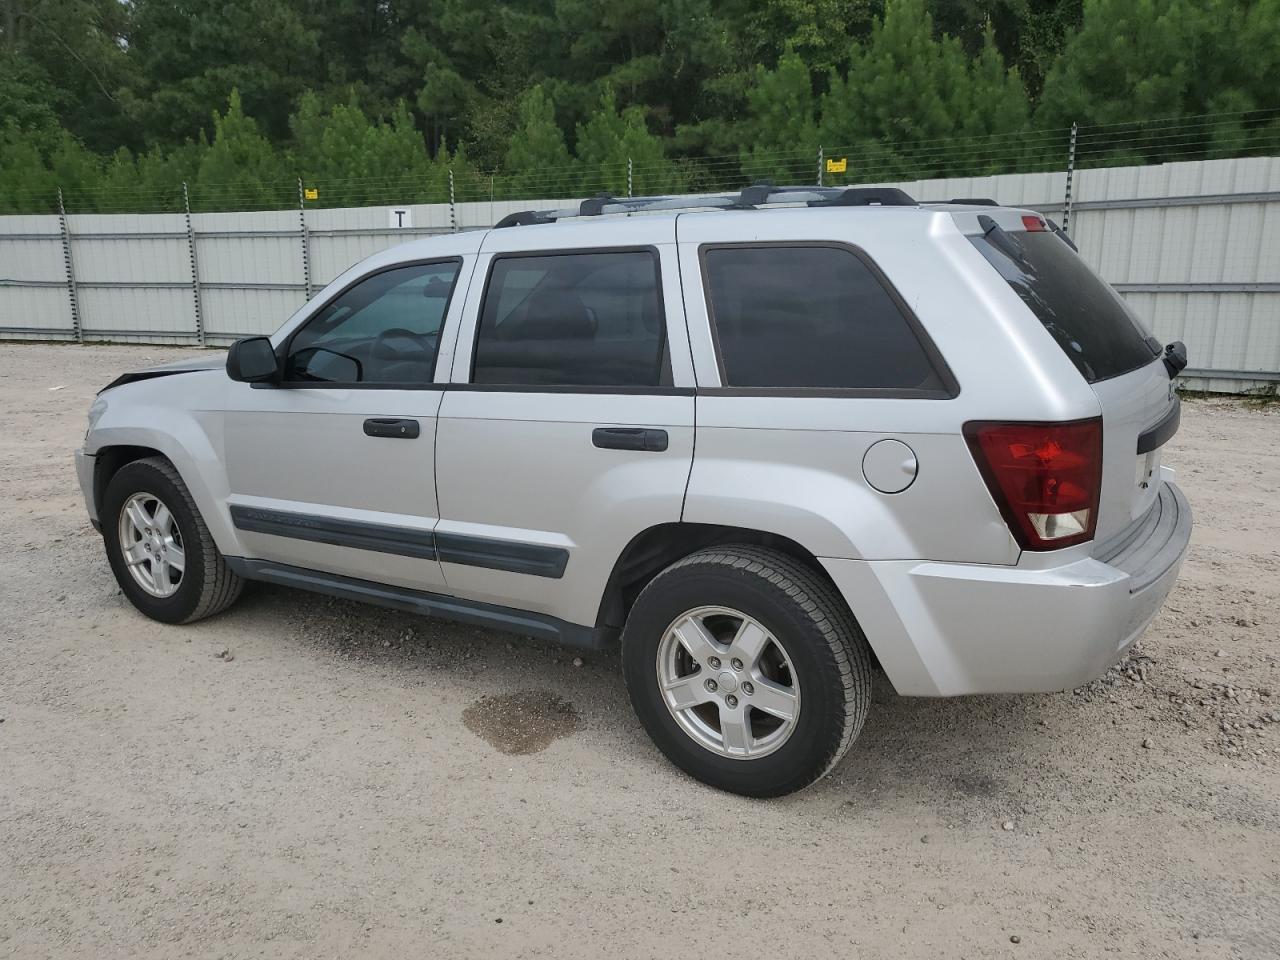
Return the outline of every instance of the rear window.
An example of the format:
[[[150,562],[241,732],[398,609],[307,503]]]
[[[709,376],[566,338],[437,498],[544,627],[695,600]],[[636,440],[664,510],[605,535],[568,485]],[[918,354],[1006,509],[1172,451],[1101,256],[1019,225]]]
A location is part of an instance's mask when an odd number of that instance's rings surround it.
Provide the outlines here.
[[[1091,383],[1117,376],[1150,363],[1158,353],[1148,341],[1150,336],[1119,295],[1093,272],[1081,258],[1058,236],[1049,232],[1009,232],[1004,235],[1012,241],[1007,250],[985,236],[970,236],[971,242],[998,271],[1045,327],[1083,376]]]
[[[865,256],[846,246],[816,243],[788,245],[766,244],[702,248],[707,291],[725,387],[854,390],[880,394],[937,397],[953,395],[930,357],[930,350],[905,307]]]

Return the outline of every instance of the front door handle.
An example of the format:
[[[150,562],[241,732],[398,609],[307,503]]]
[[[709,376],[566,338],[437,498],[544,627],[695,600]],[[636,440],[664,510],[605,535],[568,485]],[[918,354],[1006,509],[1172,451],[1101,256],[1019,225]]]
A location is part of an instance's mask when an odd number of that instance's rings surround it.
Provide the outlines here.
[[[366,435],[371,437],[409,439],[419,438],[420,428],[418,421],[411,419],[371,418],[364,421],[363,428]]]
[[[668,434],[664,429],[651,428],[597,427],[592,431],[592,444],[599,448],[637,451],[660,452],[668,449]]]

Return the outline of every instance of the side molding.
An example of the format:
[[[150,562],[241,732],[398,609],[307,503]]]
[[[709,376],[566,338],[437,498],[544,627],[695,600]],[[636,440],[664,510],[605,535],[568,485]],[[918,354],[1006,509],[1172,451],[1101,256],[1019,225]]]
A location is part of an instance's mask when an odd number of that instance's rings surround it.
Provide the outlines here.
[[[580,625],[542,614],[346,577],[334,574],[264,561],[227,557],[226,562],[237,574],[245,578],[378,605],[410,612],[543,639],[582,649],[602,649],[611,646],[616,637],[616,631]]]
[[[229,510],[235,527],[244,531],[398,555],[487,568],[554,579],[563,578],[570,554],[564,548],[426,530],[232,504]]]
[[[431,531],[266,509],[233,504],[229,509],[236,528],[244,531],[412,557],[436,559],[436,551]]]

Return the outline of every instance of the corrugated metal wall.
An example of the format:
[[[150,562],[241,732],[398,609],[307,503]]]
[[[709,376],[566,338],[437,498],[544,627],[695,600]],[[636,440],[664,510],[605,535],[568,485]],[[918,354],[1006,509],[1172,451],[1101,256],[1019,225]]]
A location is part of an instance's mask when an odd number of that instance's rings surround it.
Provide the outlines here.
[[[487,227],[512,211],[568,206],[573,200],[553,199],[360,208],[160,215],[67,215],[0,217],[0,338],[225,344],[240,335],[272,332],[318,290],[355,262],[397,243],[454,230]],[[1159,340],[1185,340],[1196,376],[1188,380],[1193,388],[1238,392],[1280,382],[1280,158],[1247,158],[1079,171],[1076,175],[1068,226],[1084,257],[1151,322]],[[986,196],[1003,204],[1031,207],[1063,221],[1065,172],[895,183],[921,201]]]

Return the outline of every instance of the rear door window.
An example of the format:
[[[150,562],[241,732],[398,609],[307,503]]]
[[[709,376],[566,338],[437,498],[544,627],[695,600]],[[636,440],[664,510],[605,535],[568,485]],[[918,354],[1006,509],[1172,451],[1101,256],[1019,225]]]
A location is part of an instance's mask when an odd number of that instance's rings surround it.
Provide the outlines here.
[[[471,379],[478,384],[567,387],[653,387],[671,384],[656,254],[650,250],[590,251],[531,256],[522,255],[498,257],[493,263],[482,306]]]
[[[844,244],[813,243],[704,246],[702,252],[707,297],[721,366],[724,387],[808,390],[840,390],[892,396],[945,397],[954,395],[954,385],[931,344],[908,309],[866,255]]]
[[[1159,354],[1149,334],[1120,296],[1053,232],[1006,231],[1003,236],[1011,242],[998,243],[983,234],[968,238],[1032,311],[1083,376],[1091,383],[1127,373],[1151,362]]]

